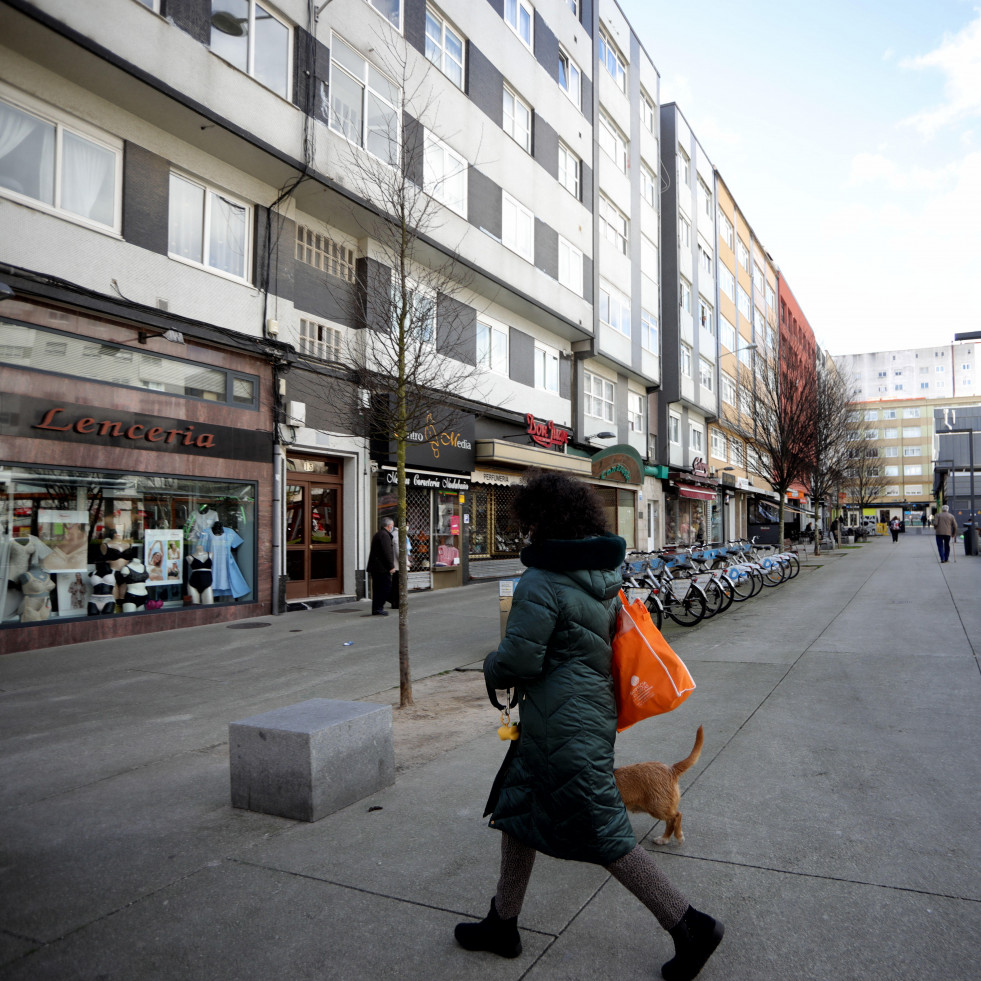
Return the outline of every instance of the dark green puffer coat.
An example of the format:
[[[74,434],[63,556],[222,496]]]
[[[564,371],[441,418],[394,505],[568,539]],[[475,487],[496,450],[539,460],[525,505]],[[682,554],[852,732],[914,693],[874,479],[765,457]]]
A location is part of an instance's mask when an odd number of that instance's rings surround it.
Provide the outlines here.
[[[616,536],[605,535],[577,540],[535,542],[521,552],[522,562],[529,567],[517,584],[505,636],[498,650],[487,656],[483,670],[490,686],[502,690],[509,687],[519,690],[520,737],[506,773],[499,775],[500,792],[492,799],[491,826],[550,856],[609,865],[635,847],[636,841],[613,776],[616,708],[611,672],[611,640],[616,628],[625,540]]]

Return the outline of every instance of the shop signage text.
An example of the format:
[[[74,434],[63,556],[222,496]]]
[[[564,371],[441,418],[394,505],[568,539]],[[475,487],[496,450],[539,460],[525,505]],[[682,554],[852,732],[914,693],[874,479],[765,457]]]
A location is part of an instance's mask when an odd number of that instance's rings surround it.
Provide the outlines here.
[[[704,459],[700,457],[696,457],[692,462],[692,469],[694,473],[703,476],[708,476],[708,467]]]
[[[469,491],[469,484],[465,481],[449,476],[443,477],[429,476],[416,473],[406,475],[408,484],[414,487],[423,488],[449,490],[464,492]],[[397,473],[393,471],[385,471],[385,483],[392,485],[397,484]]]
[[[568,443],[570,436],[570,431],[556,426],[552,420],[545,422],[537,422],[533,414],[526,413],[527,433],[536,444],[545,448],[563,447]]]
[[[422,432],[413,431],[408,434],[407,441],[415,443],[428,443],[434,459],[438,460],[440,456],[440,449],[450,447],[461,450],[472,450],[472,442],[464,436],[460,430],[447,427],[439,429],[435,426],[433,417],[431,413],[427,415],[426,425]]]
[[[226,458],[252,462],[271,463],[272,433],[256,428],[233,427],[198,421],[176,420],[115,408],[111,409],[32,396],[4,394],[4,436],[85,444],[120,450],[137,450],[161,453],[173,453],[205,458]],[[258,413],[250,413],[250,427],[259,425]]]
[[[215,447],[215,438],[213,433],[200,433],[196,435],[194,424],[187,425],[186,429],[176,428],[168,429],[158,426],[148,426],[135,422],[130,424],[112,419],[98,420],[92,417],[83,417],[66,421],[62,417],[66,411],[63,406],[50,408],[39,423],[35,424],[32,428],[61,432],[71,431],[82,434],[96,434],[113,438],[122,438],[132,440],[144,439],[150,442],[164,442],[170,444],[176,441],[181,445],[208,448]]]

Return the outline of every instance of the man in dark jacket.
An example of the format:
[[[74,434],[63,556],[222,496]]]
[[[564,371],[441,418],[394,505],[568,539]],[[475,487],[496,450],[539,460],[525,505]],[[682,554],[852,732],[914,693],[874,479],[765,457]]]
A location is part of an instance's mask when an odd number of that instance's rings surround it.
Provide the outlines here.
[[[379,529],[372,538],[367,565],[367,569],[372,581],[372,615],[388,616],[383,607],[391,592],[393,574],[396,570],[394,545],[392,535],[393,521],[389,516],[381,519]]]

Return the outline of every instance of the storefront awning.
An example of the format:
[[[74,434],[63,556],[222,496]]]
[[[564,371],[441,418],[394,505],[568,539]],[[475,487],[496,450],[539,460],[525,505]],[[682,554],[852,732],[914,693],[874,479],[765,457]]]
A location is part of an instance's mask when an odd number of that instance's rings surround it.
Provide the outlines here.
[[[696,500],[711,501],[716,500],[717,496],[716,492],[714,491],[688,485],[678,484],[677,488],[680,496],[684,498]]]

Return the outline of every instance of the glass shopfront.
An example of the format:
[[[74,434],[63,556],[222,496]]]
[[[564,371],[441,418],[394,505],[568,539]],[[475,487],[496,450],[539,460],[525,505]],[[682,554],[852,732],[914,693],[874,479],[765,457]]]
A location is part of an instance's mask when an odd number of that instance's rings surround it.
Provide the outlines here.
[[[717,498],[710,500],[699,500],[682,497],[666,497],[664,502],[665,512],[665,544],[691,545],[696,542],[722,541],[722,509]]]
[[[4,584],[2,624],[18,624],[55,619],[140,614],[192,605],[220,605],[255,599],[256,574],[255,483],[212,479],[0,465],[0,583]]]

